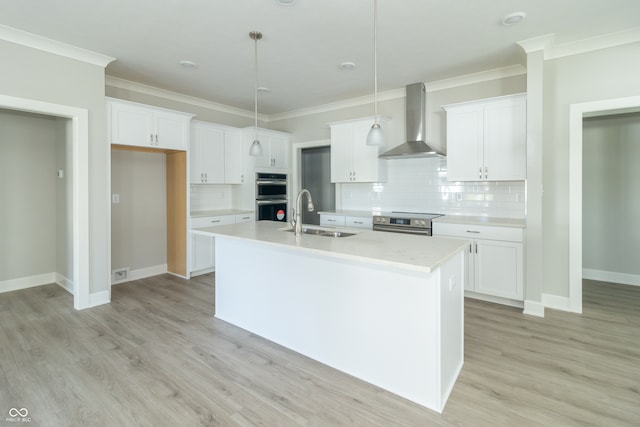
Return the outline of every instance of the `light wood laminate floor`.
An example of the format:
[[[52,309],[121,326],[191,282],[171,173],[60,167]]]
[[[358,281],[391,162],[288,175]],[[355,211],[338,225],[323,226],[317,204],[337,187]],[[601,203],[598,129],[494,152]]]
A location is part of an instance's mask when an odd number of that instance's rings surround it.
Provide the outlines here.
[[[115,286],[111,304],[77,312],[72,309],[72,297],[55,284],[0,295],[0,425],[26,425],[6,421],[10,408],[28,408],[31,425],[48,426],[287,426],[291,425],[326,426],[640,426],[640,288],[584,281],[584,315],[547,310],[545,319],[525,316],[518,309],[472,300],[465,301],[465,365],[442,416],[214,318],[213,278],[210,274],[188,281],[165,275]]]

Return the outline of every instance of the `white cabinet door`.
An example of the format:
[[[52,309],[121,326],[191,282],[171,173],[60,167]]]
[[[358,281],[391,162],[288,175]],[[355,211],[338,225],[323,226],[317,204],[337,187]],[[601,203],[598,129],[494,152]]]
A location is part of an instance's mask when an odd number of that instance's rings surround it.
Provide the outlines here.
[[[159,148],[183,151],[187,150],[189,120],[185,120],[185,116],[161,110],[155,111],[156,128],[156,147]]]
[[[353,155],[352,143],[353,133],[352,129],[348,127],[331,127],[331,182],[353,182],[353,167],[352,163]]]
[[[214,268],[215,262],[215,252],[214,238],[197,234],[191,233],[191,242],[192,246],[191,255],[191,272],[205,270]]]
[[[346,222],[345,221],[345,215],[323,214],[320,217],[320,225],[322,226],[341,227],[345,227]]]
[[[475,291],[489,295],[518,300],[523,300],[523,273],[522,268],[523,264],[522,243],[477,239],[475,243]]]
[[[202,184],[224,183],[225,174],[224,165],[224,131],[215,127],[201,123],[193,123],[191,127],[192,132],[190,148],[190,180],[191,184]]]
[[[227,184],[241,184],[243,181],[243,157],[242,134],[240,129],[235,130],[227,129],[224,133],[224,182]]]
[[[484,108],[484,156],[485,180],[526,180],[526,105],[524,97],[509,99],[502,102],[491,103]]]
[[[290,137],[286,134],[279,132],[266,129],[259,129],[258,137],[262,146],[263,152],[262,156],[252,157],[255,169],[277,169],[285,172],[290,166],[289,160],[291,147]],[[255,132],[254,128],[244,128],[244,136],[245,142],[250,146],[255,137]]]
[[[482,149],[483,121],[482,109],[476,105],[454,110],[447,112],[447,177],[449,181],[478,181],[483,179],[483,153]]]
[[[110,143],[113,144],[146,147],[170,150],[186,151],[189,140],[189,127],[192,115],[175,111],[167,110],[130,102],[108,99],[107,102],[109,119]]]
[[[443,107],[447,112],[447,164],[449,181],[483,181],[522,180],[526,179],[526,96],[519,94]]]
[[[155,135],[153,111],[149,109],[129,104],[109,103],[111,144],[135,146],[147,147],[151,147],[155,146],[154,135]]]
[[[269,137],[270,147],[270,151],[271,159],[270,166],[274,168],[281,169],[287,169],[289,166],[289,157],[290,147],[289,138],[281,135],[273,135]]]
[[[373,224],[372,217],[363,217],[345,216],[345,227],[350,228],[360,228],[371,229]]]
[[[365,141],[374,119],[365,118],[353,121],[331,124],[331,182],[378,182],[386,180],[386,162],[379,159],[379,147],[367,146]]]

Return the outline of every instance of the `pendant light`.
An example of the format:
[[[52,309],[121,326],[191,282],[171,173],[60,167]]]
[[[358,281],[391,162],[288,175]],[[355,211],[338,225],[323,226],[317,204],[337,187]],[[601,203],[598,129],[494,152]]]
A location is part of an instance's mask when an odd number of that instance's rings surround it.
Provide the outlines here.
[[[254,92],[254,101],[255,119],[254,123],[255,129],[255,138],[250,148],[249,153],[250,156],[262,156],[263,152],[262,147],[258,138],[258,60],[257,49],[258,42],[262,37],[262,33],[258,31],[253,31],[249,33],[250,38],[255,41],[254,57],[255,69]]]
[[[366,144],[370,146],[380,146],[384,145],[383,133],[379,123],[377,99],[377,0],[374,0],[374,122],[367,136]]]

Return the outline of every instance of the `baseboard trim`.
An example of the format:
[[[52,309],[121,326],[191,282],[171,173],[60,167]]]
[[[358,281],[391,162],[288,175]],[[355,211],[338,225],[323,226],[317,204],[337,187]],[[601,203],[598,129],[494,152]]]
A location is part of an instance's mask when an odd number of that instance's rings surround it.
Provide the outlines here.
[[[129,276],[127,280],[115,282],[112,282],[112,286],[136,280],[144,279],[145,278],[155,276],[162,274],[167,273],[167,264],[160,264],[162,265],[157,265],[129,271]]]
[[[544,311],[545,307],[543,303],[537,301],[529,300],[525,300],[524,305],[523,314],[539,317],[544,317],[545,312]]]
[[[210,273],[214,271],[214,268],[208,268],[206,269],[198,270],[191,272],[190,273],[190,277],[194,277]],[[183,276],[178,276],[181,277]]]
[[[636,275],[623,273],[606,271],[602,270],[589,269],[583,268],[583,277],[584,279],[608,282],[636,286],[640,286],[640,275]]]
[[[56,278],[55,283],[57,284],[64,289],[69,293],[74,296],[74,286],[73,281],[72,281],[63,275],[59,273],[55,273]]]
[[[130,280],[137,280],[162,274],[167,273],[167,264],[163,264],[130,271]]]
[[[88,308],[95,307],[97,306],[110,303],[110,293],[107,289],[107,291],[103,291],[94,293],[89,295],[89,303],[87,307],[84,308]]]
[[[524,306],[522,301],[515,300],[483,294],[481,294],[469,291],[465,291],[464,294],[465,297],[468,298],[476,299],[488,302],[496,303],[510,306],[520,308]]]
[[[544,307],[559,310],[570,312],[574,312],[570,308],[571,306],[569,297],[565,297],[549,294],[542,294],[541,299]]]
[[[48,284],[56,283],[56,273],[54,272],[8,280],[0,281],[0,293],[8,292],[40,286]]]

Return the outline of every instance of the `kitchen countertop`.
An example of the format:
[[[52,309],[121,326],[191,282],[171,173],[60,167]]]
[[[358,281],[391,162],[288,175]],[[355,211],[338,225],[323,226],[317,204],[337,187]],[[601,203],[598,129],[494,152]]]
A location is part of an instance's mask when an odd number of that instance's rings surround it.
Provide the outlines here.
[[[373,216],[375,212],[369,211],[344,210],[332,210],[330,211],[318,211],[318,214],[342,215],[346,216],[367,217],[371,217]]]
[[[223,210],[216,210],[198,211],[194,211],[190,212],[190,218],[196,218],[213,216],[217,216],[234,215],[240,214],[255,213],[251,210],[229,209]]]
[[[287,226],[282,223],[269,221],[259,221],[247,223],[192,229],[193,233],[211,236],[224,236],[244,240],[251,240],[259,243],[297,249],[310,253],[363,262],[370,262],[380,266],[399,268],[429,273],[439,268],[442,264],[461,250],[466,249],[469,242],[463,239],[421,236],[357,229],[348,229],[342,230],[357,233],[353,236],[338,238],[305,234],[296,237],[293,232],[281,231]],[[311,227],[336,231],[333,229],[313,226]]]
[[[507,218],[475,216],[451,215],[444,215],[444,216],[433,219],[432,222],[443,223],[479,225],[520,228],[526,228],[526,223],[525,219]]]

